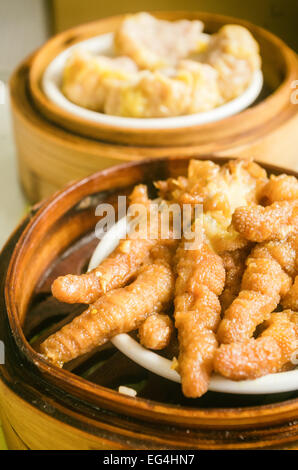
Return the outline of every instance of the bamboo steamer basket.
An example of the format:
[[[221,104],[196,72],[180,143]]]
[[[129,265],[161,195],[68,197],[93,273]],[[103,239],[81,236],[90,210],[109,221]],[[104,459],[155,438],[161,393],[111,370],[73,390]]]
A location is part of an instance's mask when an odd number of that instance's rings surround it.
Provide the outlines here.
[[[224,125],[220,122],[197,126],[166,130],[137,130],[128,128],[122,129],[116,126],[110,126],[92,122],[72,115],[52,103],[44,94],[40,86],[41,78],[46,67],[62,50],[76,43],[99,34],[115,31],[123,19],[125,15],[109,18],[75,28],[58,35],[48,42],[35,56],[30,72],[30,90],[34,101],[41,113],[58,124],[76,133],[103,140],[122,144],[154,146],[174,146],[199,145],[213,138],[219,139],[232,138],[241,134],[253,132],[259,127],[272,119],[272,115],[281,112],[285,104],[289,100],[290,84],[297,76],[297,60],[295,55],[282,41],[266,31],[245,21],[219,15],[183,11],[181,12],[173,12],[157,13],[158,17],[169,20],[175,20],[185,18],[203,20],[207,33],[214,33],[223,25],[229,23],[239,23],[250,30],[260,45],[265,81],[269,95],[265,101],[237,115],[226,119]],[[291,69],[296,67],[296,75]],[[271,61],[274,56],[274,67]]]
[[[71,362],[63,369],[56,368],[37,354],[33,346],[45,337],[43,331],[47,328],[46,336],[82,310],[82,306],[61,304],[50,296],[50,285],[54,278],[62,273],[83,271],[97,242],[93,234],[96,221],[94,208],[100,202],[115,201],[117,195],[128,193],[133,185],[142,182],[150,184],[156,179],[185,174],[188,162],[185,158],[168,158],[129,163],[101,171],[68,186],[34,209],[14,232],[4,248],[0,258],[1,278],[0,301],[2,314],[0,318],[0,336],[5,342],[5,365],[0,366],[0,414],[9,449],[268,449],[298,449],[298,392],[264,396],[228,395],[210,392],[195,401],[182,396],[179,384],[168,381],[145,370],[128,359],[110,345],[100,348],[94,353]],[[120,384],[135,383],[143,379],[145,383],[136,399],[116,392]],[[283,170],[266,165],[267,170],[277,174]],[[214,159],[217,163],[223,159]]]
[[[263,71],[265,83],[261,97],[255,105],[239,114],[215,123],[173,131],[135,131],[104,127],[75,117],[63,111],[48,100],[41,89],[40,82],[44,70],[51,60],[68,46],[95,35],[115,30],[123,16],[113,17],[71,29],[56,36],[49,41],[38,51],[20,65],[11,78],[11,102],[21,182],[27,196],[32,203],[48,196],[68,182],[121,162],[160,157],[201,155],[210,154],[219,156],[232,155],[243,157],[253,157],[265,162],[278,163],[282,161],[283,166],[290,168],[298,168],[296,153],[298,142],[297,126],[298,122],[297,106],[291,102],[292,84],[298,76],[297,56],[280,39],[263,29],[241,20],[213,14],[189,12],[165,12],[157,15],[168,19],[189,18],[198,18],[204,21],[208,31],[216,31],[221,25],[231,22],[242,24],[250,29],[260,44],[263,62]]]

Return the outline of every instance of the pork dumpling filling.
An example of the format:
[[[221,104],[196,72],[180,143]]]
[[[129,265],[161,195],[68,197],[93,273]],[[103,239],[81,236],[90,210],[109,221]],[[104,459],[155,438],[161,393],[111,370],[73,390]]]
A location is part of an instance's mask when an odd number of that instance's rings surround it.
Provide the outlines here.
[[[201,44],[205,42],[202,37],[203,23],[197,20],[192,21],[186,20],[181,20],[172,22],[158,19],[147,13],[144,12],[133,15],[129,15],[122,23],[115,34],[115,46],[118,54],[131,57],[137,63],[140,68],[152,70],[175,66],[182,59],[187,57],[193,52],[200,50]]]

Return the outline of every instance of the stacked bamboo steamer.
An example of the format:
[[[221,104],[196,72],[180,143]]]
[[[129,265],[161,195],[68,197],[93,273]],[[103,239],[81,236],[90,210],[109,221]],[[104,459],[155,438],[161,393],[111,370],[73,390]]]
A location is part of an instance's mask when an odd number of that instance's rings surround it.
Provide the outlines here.
[[[298,393],[294,390],[258,395],[230,394],[210,392],[197,399],[188,399],[181,394],[181,385],[147,371],[116,350],[109,342],[90,355],[84,355],[60,368],[53,365],[38,353],[38,343],[56,331],[74,315],[82,311],[83,305],[65,304],[55,301],[50,293],[51,284],[57,275],[69,272],[79,273],[88,262],[97,243],[90,233],[96,222],[95,209],[98,203],[116,202],[118,195],[130,193],[131,187],[141,182],[150,185],[154,180],[186,174],[189,161],[184,158],[167,158],[126,164],[96,173],[67,187],[31,211],[11,236],[0,255],[0,268],[2,275],[0,285],[0,336],[5,342],[5,364],[0,365],[0,415],[9,449],[58,450],[105,449],[109,450],[164,449],[204,450],[233,449],[298,449]],[[129,383],[137,384],[145,381],[136,398],[118,392],[118,387]],[[264,165],[269,174],[282,174],[285,169]],[[213,158],[214,163],[220,163],[220,158]],[[297,178],[298,173],[289,171]]]
[[[296,154],[298,146],[298,134],[296,130],[298,123],[298,107],[293,99],[295,83],[298,77],[298,64],[296,54],[281,40],[267,31],[245,21],[219,15],[184,11],[159,13],[154,16],[169,20],[186,19],[199,19],[204,22],[206,32],[211,33],[215,32],[223,25],[229,23],[238,23],[249,29],[260,45],[263,66],[264,86],[260,99],[253,106],[238,114],[217,122],[180,129],[166,130],[133,130],[101,125],[76,117],[64,111],[49,100],[42,90],[41,81],[44,72],[49,63],[64,49],[83,40],[102,34],[114,31],[123,19],[122,15],[79,26],[66,31],[49,40],[44,46],[21,64],[11,78],[11,101],[20,176],[21,183],[30,202],[35,202],[46,197],[70,181],[84,177],[94,172],[116,164],[150,158],[177,156],[197,156],[209,154],[219,156],[236,155],[242,157],[252,157],[264,162],[280,164],[288,168],[298,169]]]

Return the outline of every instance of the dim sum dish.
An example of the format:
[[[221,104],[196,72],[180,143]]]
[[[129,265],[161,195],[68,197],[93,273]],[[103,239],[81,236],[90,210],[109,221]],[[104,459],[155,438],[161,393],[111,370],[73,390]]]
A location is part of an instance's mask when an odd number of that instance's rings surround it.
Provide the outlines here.
[[[207,157],[198,159],[173,158],[144,161],[105,170],[72,184],[32,211],[9,240],[0,259],[5,285],[1,297],[3,312],[0,327],[6,350],[5,365],[0,366],[0,394],[9,398],[2,403],[7,432],[12,428],[30,448],[289,448],[297,444],[298,388],[297,352],[298,334],[297,285],[298,183],[296,173],[251,161]],[[17,411],[22,409],[37,430],[46,426],[53,435],[45,447],[43,433],[28,439]]]
[[[261,380],[261,394],[297,389],[298,373],[291,359],[297,354],[298,332],[298,312],[290,309],[297,307],[295,277],[298,281],[297,263],[298,209],[298,180],[292,176],[282,175],[268,179],[265,171],[255,163],[243,160],[231,161],[221,167],[210,161],[190,160],[187,176],[155,182],[156,187],[160,189],[161,207],[179,203],[182,209],[186,207],[184,201],[191,201],[188,205],[202,207],[201,222],[196,230],[202,232],[201,240],[192,248],[186,249],[187,239],[163,237],[159,226],[154,237],[150,237],[155,221],[148,217],[146,231],[119,236],[119,245],[105,258],[110,239],[114,244],[115,238],[108,232],[91,259],[89,272],[79,276],[69,275],[58,277],[52,285],[53,295],[62,302],[90,304],[85,312],[41,343],[40,349],[47,359],[60,366],[100,346],[120,333],[125,333],[141,328],[141,341],[146,344],[143,333],[147,330],[147,342],[155,345],[152,349],[163,349],[170,344],[173,333],[172,323],[176,326],[178,339],[178,357],[168,369],[176,369],[180,375],[184,394],[189,397],[199,397],[208,390],[212,370],[227,378],[241,382],[241,387],[229,388],[225,381],[216,380],[212,390],[247,393],[243,379],[255,379],[271,373],[281,372],[267,383]],[[130,208],[137,200],[149,213],[154,202],[148,198],[147,187],[140,185],[135,187],[130,197]],[[133,360],[138,358],[138,353],[129,344],[123,349]],[[160,312],[171,310],[171,302],[174,310],[172,322],[169,316],[161,317]],[[259,388],[250,382],[250,393],[258,393]],[[222,294],[224,299],[223,308],[219,300]],[[158,345],[160,336],[167,338]],[[276,309],[285,303],[285,310]],[[198,221],[193,214],[192,225]],[[165,209],[160,208],[160,219]],[[261,333],[255,332],[259,326]]]
[[[284,113],[286,121],[291,120],[293,111],[290,99],[292,84],[297,75],[297,58],[294,52],[278,38],[267,31],[241,19],[200,12],[169,12],[141,13],[107,18],[73,28],[52,38],[35,53],[29,69],[28,89],[34,105],[43,118],[78,136],[83,136],[111,144],[128,144],[132,147],[146,148],[148,153],[142,157],[151,156],[156,148],[177,148],[175,155],[181,155],[182,147],[188,156],[192,148],[195,156],[210,153],[202,148],[207,143],[222,150],[222,144],[228,140],[232,146],[236,145],[235,137],[239,136],[241,142],[235,155],[244,150],[243,141],[252,135],[252,127],[258,133],[262,128],[273,129],[272,124],[280,121]],[[173,36],[180,39],[173,42]],[[231,133],[236,134],[233,138],[229,137]]]
[[[241,111],[254,102],[262,88],[261,58],[259,52],[259,47],[252,35],[245,27],[233,24],[222,26],[217,33],[210,34],[203,33],[204,24],[198,20],[181,20],[172,22],[158,19],[147,13],[139,13],[125,18],[114,33],[102,35],[81,42],[65,50],[54,59],[47,68],[43,77],[43,89],[48,98],[67,111],[83,118],[100,123],[139,129],[170,129],[214,122]]]

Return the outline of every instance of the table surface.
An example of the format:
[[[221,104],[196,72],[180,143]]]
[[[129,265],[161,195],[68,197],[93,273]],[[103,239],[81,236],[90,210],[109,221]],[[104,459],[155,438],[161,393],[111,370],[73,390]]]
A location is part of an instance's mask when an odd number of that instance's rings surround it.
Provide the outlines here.
[[[15,153],[12,131],[8,93],[6,87],[6,93],[4,97],[4,102],[0,102],[0,247],[2,247],[26,210],[27,203],[20,189],[18,182]],[[6,446],[0,422],[0,450],[6,449]]]

